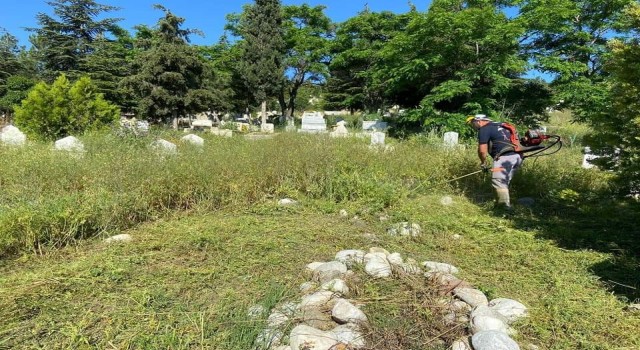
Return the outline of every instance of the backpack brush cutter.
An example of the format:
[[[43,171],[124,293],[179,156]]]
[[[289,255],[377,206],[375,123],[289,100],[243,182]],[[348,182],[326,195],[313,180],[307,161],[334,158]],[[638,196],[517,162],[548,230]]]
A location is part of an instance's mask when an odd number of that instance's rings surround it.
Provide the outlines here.
[[[511,134],[510,147],[505,147],[496,157],[508,152],[515,152],[521,155],[523,159],[534,157],[537,158],[543,156],[551,155],[559,152],[563,145],[561,137],[557,135],[547,135],[542,132],[543,131],[530,129],[526,131],[525,136],[520,139],[514,127],[507,123],[503,123],[503,126],[511,130]]]

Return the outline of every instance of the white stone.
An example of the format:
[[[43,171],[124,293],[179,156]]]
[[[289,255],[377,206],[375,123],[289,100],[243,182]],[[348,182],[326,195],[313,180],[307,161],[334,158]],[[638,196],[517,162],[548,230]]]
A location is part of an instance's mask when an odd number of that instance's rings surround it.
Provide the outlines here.
[[[524,305],[517,301],[509,299],[503,298],[499,298],[493,300],[488,304],[490,308],[498,313],[507,319],[509,323],[515,322],[517,320],[528,316],[528,310]]]
[[[344,263],[337,261],[332,261],[319,266],[314,270],[314,276],[322,283],[324,283],[340,277],[347,271],[347,267]]]
[[[352,266],[356,264],[360,264],[364,263],[364,256],[367,254],[361,250],[344,250],[337,253],[334,260],[344,263],[347,267]]]
[[[394,266],[398,266],[399,267],[403,265],[404,261],[400,253],[392,253],[386,257],[389,263]]]
[[[71,152],[84,152],[84,145],[80,140],[73,136],[68,136],[55,142],[54,147],[57,150],[61,150]]]
[[[430,272],[438,272],[448,274],[455,274],[459,273],[459,269],[454,266],[449,264],[437,262],[430,261],[426,261],[421,264],[424,268]]]
[[[389,255],[390,253],[390,252],[383,248],[377,247],[372,247],[371,249],[370,247],[369,253],[379,253],[384,254],[385,257]]]
[[[507,319],[495,311],[485,305],[480,305],[473,310],[471,314],[471,330],[473,334],[486,331],[495,331],[502,332],[509,335],[510,330],[507,324]]]
[[[339,214],[341,217],[345,218],[349,216],[347,211],[345,209],[341,209],[343,210],[340,210]]]
[[[213,127],[213,121],[209,120],[205,120],[199,119],[200,120],[195,120],[191,121],[191,127],[194,128],[209,128]]]
[[[453,204],[453,200],[452,197],[449,196],[445,196],[441,198],[440,203],[445,206],[449,206]]]
[[[335,345],[339,343],[339,341],[333,332],[326,332],[304,325],[298,325],[290,332],[290,345],[291,349],[300,350],[300,349],[309,350],[328,350]]]
[[[319,267],[327,263],[325,262],[313,262],[309,264],[306,267],[307,270],[312,272],[316,270]]]
[[[16,126],[8,125],[3,128],[0,134],[0,140],[3,144],[13,146],[23,146],[26,142],[27,138],[25,134],[20,131]]]
[[[324,283],[321,287],[321,289],[337,293],[343,296],[347,296],[349,293],[349,289],[347,285],[343,280],[339,279],[335,279]]]
[[[364,337],[358,330],[356,326],[348,324],[346,325],[340,325],[333,329],[331,331],[339,342],[350,345],[351,347],[356,349],[365,347],[366,343]]]
[[[466,339],[467,338],[463,338],[455,341],[452,345],[450,349],[453,350],[473,350]]]
[[[274,310],[269,316],[267,320],[267,326],[270,328],[277,328],[289,322],[289,317],[282,312],[278,310]]]
[[[476,307],[482,305],[488,305],[488,301],[487,298],[482,291],[471,288],[459,287],[454,289],[454,295],[470,305]]]
[[[311,292],[316,289],[317,285],[315,283],[311,282],[306,282],[302,284],[301,284],[299,288],[300,290],[303,294],[307,294]]]
[[[423,273],[422,269],[415,262],[411,263],[407,262],[400,265],[401,270],[408,274],[416,275],[421,274]]]
[[[107,243],[113,243],[120,242],[124,243],[131,242],[133,238],[132,237],[131,235],[127,234],[120,234],[105,239],[104,242]]]
[[[204,139],[198,136],[193,134],[189,134],[181,138],[182,141],[193,145],[200,146],[204,146]]]
[[[520,350],[519,345],[505,333],[492,331],[487,331],[474,334],[472,338],[472,345],[474,350]]]
[[[390,254],[386,254],[383,252],[371,252],[364,255],[364,263],[365,265],[371,261],[374,257],[378,257],[381,259],[387,260],[386,259],[386,257]]]
[[[421,234],[421,226],[417,223],[402,222],[394,225],[387,230],[387,233],[391,235],[409,236],[416,237]]]
[[[345,324],[349,323],[356,324],[362,324],[367,322],[367,318],[365,314],[359,309],[348,301],[344,299],[339,299],[333,308],[331,314],[334,320],[341,324]]]
[[[423,274],[427,278],[433,281],[442,285],[456,285],[462,282],[460,279],[455,276],[451,274],[440,272],[427,272]]]
[[[288,198],[284,198],[284,199],[279,200],[278,205],[283,206],[293,206],[298,204],[298,202],[292,199]]]
[[[291,318],[295,315],[298,309],[298,304],[297,304],[293,302],[287,302],[278,306],[276,310],[285,315]]]
[[[322,291],[303,297],[303,298],[299,306],[300,309],[312,308],[325,306],[333,297],[334,293],[330,291]]]
[[[367,261],[365,267],[365,272],[371,276],[378,278],[382,278],[391,277],[392,273],[391,267],[384,254],[378,253],[370,253],[365,256],[365,261]]]
[[[177,146],[174,144],[170,142],[163,139],[160,139],[152,143],[151,147],[157,152],[166,155],[173,155],[177,154]]]

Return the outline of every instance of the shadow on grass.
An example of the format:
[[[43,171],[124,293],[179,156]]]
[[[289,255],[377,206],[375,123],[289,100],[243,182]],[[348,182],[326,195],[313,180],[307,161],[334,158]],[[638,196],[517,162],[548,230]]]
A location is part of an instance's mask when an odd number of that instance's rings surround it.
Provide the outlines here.
[[[519,209],[512,219],[517,228],[526,228],[537,227],[540,238],[553,240],[561,248],[572,250],[590,250],[610,254],[610,259],[592,266],[591,271],[620,298],[628,302],[633,302],[640,298],[640,206],[637,202],[624,199],[617,200],[609,199],[603,200],[593,199],[588,201],[566,203],[545,201],[537,203],[534,207],[527,209],[532,215],[518,215],[523,212]]]
[[[578,185],[578,191],[570,193],[563,199],[561,195],[549,196],[549,193],[559,193],[559,188],[570,187],[569,183],[558,184],[541,181],[531,178],[532,174],[525,174],[523,178],[517,179],[512,189],[512,201],[517,203],[517,198],[532,196],[536,202],[531,208],[516,204],[514,212],[509,214],[509,218],[518,229],[529,230],[534,229],[538,232],[538,238],[554,241],[560,248],[570,250],[590,250],[610,254],[610,259],[591,266],[591,271],[619,298],[627,302],[638,302],[640,298],[640,202],[630,198],[614,198],[608,193],[595,193],[582,185]],[[484,208],[491,208],[494,197],[489,178],[481,176],[474,176],[457,183],[460,190],[473,202]],[[500,210],[492,212],[497,217],[502,217],[506,214]],[[569,179],[561,179],[565,182],[573,181]]]

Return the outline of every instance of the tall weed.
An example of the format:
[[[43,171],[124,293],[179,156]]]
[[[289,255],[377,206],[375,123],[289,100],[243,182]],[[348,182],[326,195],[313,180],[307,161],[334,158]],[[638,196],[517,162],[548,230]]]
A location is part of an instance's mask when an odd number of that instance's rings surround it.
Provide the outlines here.
[[[201,148],[182,143],[179,138],[184,134],[168,132],[156,135],[178,144],[178,155],[160,155],[148,148],[153,138],[122,138],[106,134],[93,134],[83,138],[86,151],[83,157],[72,156],[64,152],[51,150],[50,145],[37,143],[21,149],[0,147],[0,256],[25,249],[38,251],[42,245],[61,246],[79,239],[121,229],[168,214],[172,211],[198,209],[212,210],[226,206],[245,206],[285,197],[327,199],[336,202],[358,201],[375,210],[389,206],[414,193],[425,193],[455,188],[472,191],[485,184],[480,176],[456,181],[450,180],[478,169],[474,147],[446,148],[435,142],[433,135],[426,139],[416,138],[400,143],[391,142],[390,149],[370,149],[366,139],[354,138],[337,139],[316,135],[280,134],[272,139],[250,141],[240,137],[225,139],[205,134],[206,144]],[[577,167],[578,152],[569,152],[570,156],[540,161],[525,169],[515,185],[523,193],[542,196],[553,190],[568,188],[581,191],[604,185],[598,172],[585,172]]]

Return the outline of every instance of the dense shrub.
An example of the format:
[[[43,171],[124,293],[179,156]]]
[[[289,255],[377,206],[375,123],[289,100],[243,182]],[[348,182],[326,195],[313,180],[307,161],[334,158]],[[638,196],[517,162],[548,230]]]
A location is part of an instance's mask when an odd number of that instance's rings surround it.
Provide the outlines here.
[[[100,129],[118,119],[119,113],[118,107],[106,101],[88,77],[81,78],[73,84],[62,74],[51,86],[43,82],[37,84],[29,93],[27,98],[23,100],[21,106],[15,108],[15,124],[33,138],[45,140],[53,140],[64,136],[81,134],[88,130]]]

